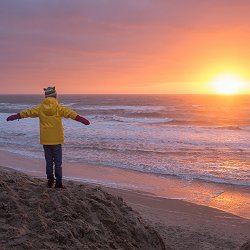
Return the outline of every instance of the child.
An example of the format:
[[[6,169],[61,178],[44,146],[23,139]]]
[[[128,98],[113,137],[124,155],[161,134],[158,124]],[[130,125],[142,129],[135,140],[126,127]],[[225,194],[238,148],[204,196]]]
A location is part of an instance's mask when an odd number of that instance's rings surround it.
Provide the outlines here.
[[[86,125],[91,124],[88,120],[83,117],[79,116],[76,112],[59,104],[56,98],[57,94],[55,88],[56,87],[49,87],[44,89],[45,93],[45,97],[40,105],[29,109],[24,110],[17,114],[9,116],[6,121],[10,121],[30,117],[32,118],[39,117],[40,123],[40,143],[43,145],[46,163],[46,173],[48,181],[47,186],[52,189],[55,180],[53,170],[53,165],[55,165],[55,175],[56,179],[55,188],[64,188],[62,184],[62,150],[61,146],[64,142],[64,134],[62,122],[62,117],[66,118],[70,118]]]

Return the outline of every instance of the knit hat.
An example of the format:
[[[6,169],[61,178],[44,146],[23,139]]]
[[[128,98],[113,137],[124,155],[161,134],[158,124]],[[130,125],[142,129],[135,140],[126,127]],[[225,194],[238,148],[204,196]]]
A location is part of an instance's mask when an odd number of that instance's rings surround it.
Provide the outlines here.
[[[52,97],[56,98],[57,97],[57,93],[56,92],[55,87],[46,87],[48,88],[44,88],[45,93],[45,97]]]

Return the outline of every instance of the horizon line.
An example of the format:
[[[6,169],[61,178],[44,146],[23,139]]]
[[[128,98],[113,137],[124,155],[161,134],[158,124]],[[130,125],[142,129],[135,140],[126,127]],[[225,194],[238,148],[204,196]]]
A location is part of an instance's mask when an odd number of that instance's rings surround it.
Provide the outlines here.
[[[160,95],[164,96],[165,95],[194,95],[219,96],[223,96],[227,97],[234,96],[245,96],[250,95],[250,93],[242,94],[244,93],[232,94],[228,94],[210,93],[164,93],[166,94],[160,93],[155,93],[151,94],[147,93],[73,93],[67,94],[63,93],[59,94],[57,93],[58,96],[75,95],[128,95],[142,95],[146,96]],[[27,95],[25,96],[32,95],[38,95],[36,96],[44,95],[42,92],[41,94],[35,93],[30,93],[26,94],[22,93],[0,93],[0,96],[4,96],[9,95],[13,96],[16,95]]]

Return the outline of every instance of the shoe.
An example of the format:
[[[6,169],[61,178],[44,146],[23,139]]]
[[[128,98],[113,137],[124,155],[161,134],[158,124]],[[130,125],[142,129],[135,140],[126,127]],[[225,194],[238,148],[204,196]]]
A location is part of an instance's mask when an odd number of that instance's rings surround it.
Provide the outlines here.
[[[48,178],[47,186],[48,188],[52,188],[54,183],[55,178],[54,180],[54,178],[50,178],[49,180]]]
[[[59,188],[66,189],[63,185],[62,182],[56,182],[55,187],[55,188]]]

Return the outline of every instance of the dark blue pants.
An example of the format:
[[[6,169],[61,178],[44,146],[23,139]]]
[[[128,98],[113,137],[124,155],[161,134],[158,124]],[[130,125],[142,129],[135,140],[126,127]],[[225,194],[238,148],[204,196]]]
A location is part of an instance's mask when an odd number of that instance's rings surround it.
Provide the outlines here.
[[[57,183],[62,181],[62,149],[61,144],[57,144],[59,145],[43,145],[45,155],[46,165],[46,169],[47,179],[54,179],[53,166],[55,169],[55,175]]]

